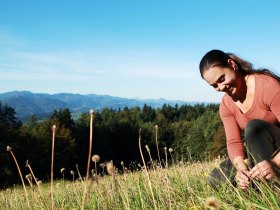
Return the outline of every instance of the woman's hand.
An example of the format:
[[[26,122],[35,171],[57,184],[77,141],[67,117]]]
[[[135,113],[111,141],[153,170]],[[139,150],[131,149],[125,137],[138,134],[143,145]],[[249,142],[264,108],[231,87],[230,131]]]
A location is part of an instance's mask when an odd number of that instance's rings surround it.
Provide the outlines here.
[[[237,175],[236,173],[235,179],[237,183],[237,184],[241,189],[245,190],[249,187],[250,181],[250,177],[249,179],[250,175],[248,169],[243,169],[241,170],[237,170]]]
[[[256,178],[263,179],[261,178],[269,179],[269,180],[274,178],[276,175],[273,165],[270,161],[266,160],[265,160],[258,163],[251,169],[249,173],[251,178]]]

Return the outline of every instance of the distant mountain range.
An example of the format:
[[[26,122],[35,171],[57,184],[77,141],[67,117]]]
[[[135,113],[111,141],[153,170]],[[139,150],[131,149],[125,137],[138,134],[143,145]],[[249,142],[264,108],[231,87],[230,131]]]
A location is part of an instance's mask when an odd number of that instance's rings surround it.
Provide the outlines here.
[[[66,93],[51,94],[39,93],[34,93],[27,91],[14,91],[0,94],[0,101],[5,104],[15,109],[17,114],[17,118],[24,122],[32,115],[36,115],[38,119],[41,119],[47,117],[56,109],[60,109],[69,108],[72,114],[76,115],[84,112],[88,112],[91,108],[98,112],[104,108],[111,108],[116,110],[125,108],[126,107],[130,108],[137,106],[142,107],[146,104],[154,108],[158,108],[163,106],[163,104],[167,104],[173,106],[176,104],[181,105],[185,104],[192,105],[197,104],[197,102],[189,102],[177,100],[155,99],[130,99],[105,95],[88,94],[86,95]]]

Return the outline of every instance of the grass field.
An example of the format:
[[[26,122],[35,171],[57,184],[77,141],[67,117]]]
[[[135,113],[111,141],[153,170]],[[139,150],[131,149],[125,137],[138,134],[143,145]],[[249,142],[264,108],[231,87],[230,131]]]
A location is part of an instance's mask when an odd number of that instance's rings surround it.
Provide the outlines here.
[[[280,209],[280,190],[277,185],[260,181],[256,183],[258,190],[251,189],[244,191],[230,186],[225,183],[221,187],[219,191],[215,191],[208,186],[206,181],[209,173],[212,168],[218,165],[220,160],[213,161],[197,162],[192,163],[188,162],[179,162],[166,168],[152,167],[149,171],[143,167],[134,172],[123,170],[116,171],[114,167],[108,168],[109,175],[101,176],[99,174],[97,178],[91,174],[87,182],[83,180],[67,181],[62,179],[54,181],[53,188],[53,201],[50,195],[50,183],[41,183],[38,187],[34,181],[30,185],[26,187],[27,199],[23,187],[17,186],[1,191],[0,198],[1,209],[53,209],[136,209],[200,209]],[[85,198],[83,202],[84,194],[86,188]]]

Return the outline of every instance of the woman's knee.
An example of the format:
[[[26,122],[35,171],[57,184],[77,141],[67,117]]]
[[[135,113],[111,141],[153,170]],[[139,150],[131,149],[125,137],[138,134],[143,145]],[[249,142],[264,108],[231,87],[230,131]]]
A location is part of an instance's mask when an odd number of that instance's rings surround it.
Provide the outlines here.
[[[264,132],[266,132],[267,128],[266,127],[267,122],[258,119],[254,119],[254,120],[249,121],[246,126],[244,136],[245,134],[245,141],[247,144],[251,144],[253,139],[257,136]]]

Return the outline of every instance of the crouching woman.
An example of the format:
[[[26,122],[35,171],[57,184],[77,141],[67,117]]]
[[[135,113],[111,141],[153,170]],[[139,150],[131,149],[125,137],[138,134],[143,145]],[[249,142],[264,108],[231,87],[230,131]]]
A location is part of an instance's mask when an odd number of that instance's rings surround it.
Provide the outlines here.
[[[252,64],[237,56],[231,53],[226,53],[220,50],[211,50],[204,55],[200,62],[200,69],[201,77],[211,86],[217,91],[220,91],[225,93],[220,104],[219,112],[224,126],[227,142],[227,147],[229,158],[220,164],[220,167],[213,170],[208,180],[211,186],[216,187],[220,183],[228,179],[236,184],[243,189],[247,189],[252,179],[257,178],[270,180],[276,178],[280,167],[280,78],[272,72],[266,69],[253,69]],[[248,164],[245,163],[244,159],[248,159]]]

